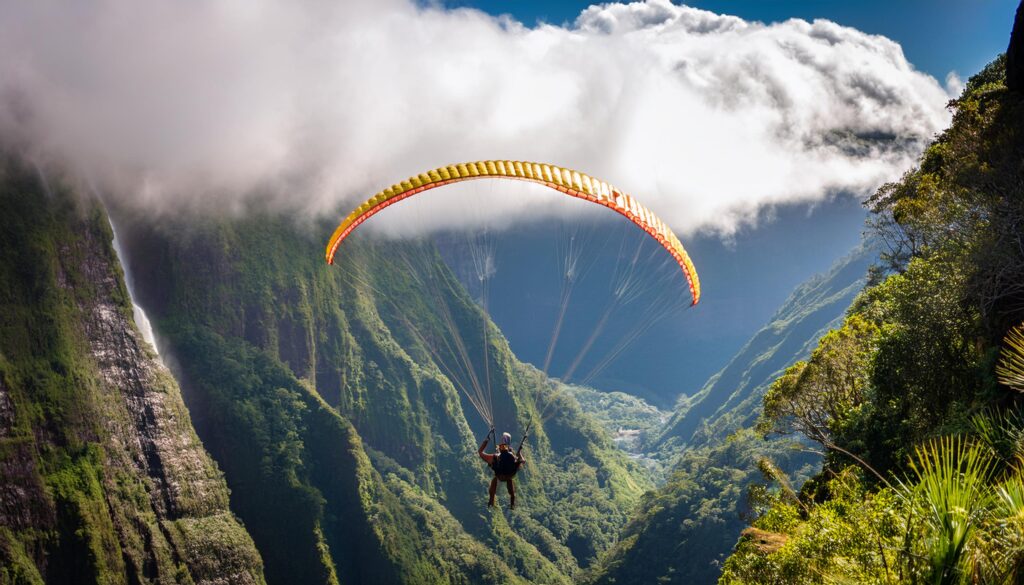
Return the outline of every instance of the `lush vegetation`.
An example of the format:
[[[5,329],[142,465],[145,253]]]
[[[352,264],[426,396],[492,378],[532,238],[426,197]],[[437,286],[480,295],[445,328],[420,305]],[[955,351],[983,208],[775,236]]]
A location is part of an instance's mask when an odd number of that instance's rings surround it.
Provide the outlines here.
[[[817,339],[842,320],[843,312],[863,286],[863,276],[874,255],[866,245],[837,262],[833,268],[801,285],[779,309],[773,319],[745,345],[731,362],[698,392],[684,400],[661,433],[652,433],[647,449],[671,469],[667,483],[645,497],[616,544],[589,574],[589,580],[596,583],[708,583],[717,579],[723,562],[750,518],[749,489],[765,482],[758,463],[765,458],[776,462],[776,469],[799,482],[817,472],[819,456],[789,440],[767,441],[749,428],[759,415],[761,399],[770,384],[789,364],[807,356]]]
[[[220,458],[233,491],[233,505],[264,554],[268,582],[336,583],[341,581],[427,583],[516,581],[511,571],[483,546],[461,534],[461,529],[448,514],[438,514],[427,523],[404,509],[398,497],[410,500],[424,499],[414,484],[389,490],[372,466],[354,429],[315,393],[305,386],[277,359],[236,339],[225,339],[205,329],[186,326],[184,330],[166,330],[176,341],[176,355],[189,381],[193,409],[204,414],[199,426],[208,448]],[[462,536],[448,541],[447,535]]]
[[[911,471],[902,479],[894,479],[884,487],[875,490],[857,466],[843,467],[824,483],[814,482],[818,500],[808,493],[797,494],[788,490],[758,492],[761,515],[753,528],[747,530],[735,554],[727,561],[721,582],[815,583],[826,582],[885,583],[1019,583],[1024,576],[1024,478],[1019,464],[1024,427],[1019,416],[980,414],[973,418],[977,433],[936,438],[919,446],[909,465]],[[1015,450],[1004,449],[1014,443]]]
[[[239,220],[184,219],[157,223],[120,211],[140,295],[178,365],[200,437],[223,466],[232,494],[232,507],[247,524],[264,557],[268,582],[281,584],[302,570],[307,582],[331,582],[362,574],[384,581],[567,582],[611,546],[642,493],[653,485],[643,466],[631,460],[567,393],[556,392],[537,370],[516,361],[502,336],[460,286],[431,246],[405,242],[347,241],[344,263],[333,268],[322,263],[320,230],[262,214]],[[517,478],[518,506],[514,514],[486,509],[487,472],[475,452],[485,428],[459,387],[452,325],[464,342],[470,364],[488,364],[498,427],[517,433],[530,426],[527,467]],[[542,405],[550,403],[549,416],[541,420]],[[278,504],[294,500],[295,511]]]
[[[816,473],[820,456],[789,440],[765,440],[747,428],[755,422],[762,398],[772,381],[795,360],[807,357],[817,340],[842,319],[843,312],[863,286],[865,272],[875,256],[871,247],[864,246],[837,262],[829,272],[815,277],[797,288],[778,312],[700,392],[684,400],[660,434],[652,433],[648,447],[670,470],[668,479],[657,491],[647,494],[615,546],[587,576],[595,583],[707,583],[717,579],[722,565],[751,516],[747,496],[749,488],[765,483],[757,464],[764,458],[776,462],[776,470],[799,482]]]
[[[750,518],[746,495],[748,487],[764,481],[757,464],[761,459],[770,458],[784,468],[785,472],[799,478],[807,478],[817,470],[816,459],[779,441],[766,441],[750,431],[741,431],[718,443],[682,450],[666,485],[645,495],[639,510],[624,529],[618,543],[588,576],[588,582],[601,584],[622,583],[695,583],[713,581],[720,571],[721,563],[735,542],[745,518]]]
[[[619,447],[634,453],[640,452],[643,444],[650,440],[651,436],[659,432],[667,420],[669,413],[662,411],[641,398],[622,392],[615,391],[609,392],[596,390],[585,386],[563,385],[562,390],[576,401],[582,410],[589,415],[614,437]]]
[[[77,199],[57,178],[51,177],[52,190],[42,182],[41,175],[14,158],[0,160],[0,583],[76,583],[117,584],[171,582],[188,583],[228,579],[241,583],[263,583],[262,562],[249,535],[227,508],[228,491],[221,474],[200,445],[173,379],[156,361],[131,323],[132,308],[111,243],[112,233],[105,214],[97,201]]]
[[[881,263],[862,279],[876,248],[867,245],[799,289],[727,367],[682,403],[664,428],[662,413],[627,395],[558,387],[514,358],[505,341],[428,245],[349,241],[347,269],[322,266],[318,230],[258,212],[241,219],[122,217],[142,297],[181,379],[192,421],[179,400],[176,387],[128,327],[96,327],[98,315],[114,324],[130,321],[131,311],[102,209],[61,192],[46,194],[34,173],[6,164],[0,183],[0,559],[0,583],[244,581],[279,583],[558,583],[707,582],[719,576],[724,583],[1015,583],[1024,580],[1024,399],[1024,302],[1024,97],[1005,86],[1002,58],[971,79],[952,107],[953,123],[901,180],[884,186],[869,200]],[[483,429],[455,371],[460,360],[487,368],[500,430],[531,429],[517,511],[485,509],[487,474],[474,452]],[[670,471],[664,485],[653,490],[655,474],[616,448],[611,434],[621,427],[636,429]],[[111,333],[135,349],[111,361],[130,364],[131,381],[113,388],[96,338]],[[191,429],[191,421],[224,472],[207,459]],[[464,349],[447,342],[456,331],[466,342]]]
[[[786,371],[766,394],[759,429],[771,433],[796,433],[825,453],[825,468],[797,493],[783,486],[756,494],[760,515],[725,565],[722,582],[809,583],[827,582],[1016,583],[1024,579],[1024,425],[1019,380],[1020,342],[1012,327],[1024,320],[1024,186],[1024,96],[1003,85],[1005,60],[1002,56],[969,81],[961,97],[951,103],[953,123],[926,151],[919,165],[897,182],[883,186],[868,202],[874,214],[873,228],[885,245],[882,266],[850,309],[842,326],[825,336],[809,358]]]

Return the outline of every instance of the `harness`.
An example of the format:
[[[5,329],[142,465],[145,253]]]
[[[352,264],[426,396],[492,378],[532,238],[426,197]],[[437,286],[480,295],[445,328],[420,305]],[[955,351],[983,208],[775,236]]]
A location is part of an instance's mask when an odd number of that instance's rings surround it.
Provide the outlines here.
[[[496,476],[503,477],[510,479],[517,473],[520,466],[520,462],[521,452],[529,433],[530,425],[528,425],[520,442],[517,449],[514,454],[509,450],[505,451],[499,450],[495,453],[490,465],[491,469],[495,472]],[[489,431],[488,436],[488,440],[496,440],[495,429],[493,426]],[[499,465],[502,465],[502,459],[504,459],[504,466],[499,469]],[[512,467],[508,470],[504,467]]]

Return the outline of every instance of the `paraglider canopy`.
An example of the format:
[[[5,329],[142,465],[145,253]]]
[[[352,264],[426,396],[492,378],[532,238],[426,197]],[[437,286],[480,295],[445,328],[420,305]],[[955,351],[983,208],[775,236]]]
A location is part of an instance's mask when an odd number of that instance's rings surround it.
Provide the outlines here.
[[[689,256],[676,236],[661,219],[631,196],[623,193],[605,182],[582,173],[552,165],[519,161],[479,161],[441,167],[409,178],[377,193],[346,216],[334,232],[327,245],[326,260],[332,265],[339,246],[357,227],[378,212],[405,199],[428,190],[457,182],[476,179],[499,178],[527,181],[541,184],[565,194],[605,206],[624,216],[651,236],[675,259],[687,280],[693,305],[699,302],[701,292],[699,278]]]

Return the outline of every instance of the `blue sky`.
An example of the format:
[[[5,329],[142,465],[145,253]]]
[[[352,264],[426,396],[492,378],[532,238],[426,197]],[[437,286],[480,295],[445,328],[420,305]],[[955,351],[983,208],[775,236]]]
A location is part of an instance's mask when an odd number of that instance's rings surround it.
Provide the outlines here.
[[[909,61],[922,70],[942,81],[950,71],[955,71],[964,79],[976,72],[1000,52],[1005,51],[1018,0],[712,0],[693,0],[689,5],[720,13],[732,14],[746,19],[773,22],[795,17],[806,19],[823,18],[870,33],[884,35],[900,43]],[[493,14],[509,14],[530,26],[541,21],[557,24],[573,21],[581,10],[592,3],[578,0],[448,0],[443,3],[448,6],[472,6]]]

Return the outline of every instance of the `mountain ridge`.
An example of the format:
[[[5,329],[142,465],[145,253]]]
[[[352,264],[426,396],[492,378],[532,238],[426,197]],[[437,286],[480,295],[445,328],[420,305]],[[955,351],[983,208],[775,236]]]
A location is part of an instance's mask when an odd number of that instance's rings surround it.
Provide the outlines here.
[[[737,353],[722,370],[711,377],[699,393],[686,398],[655,444],[666,445],[672,438],[685,444],[693,440],[693,435],[700,427],[712,427],[721,422],[722,417],[729,413],[742,412],[743,421],[733,425],[732,431],[750,423],[767,384],[774,380],[786,367],[808,355],[820,338],[837,324],[865,282],[869,266],[878,260],[874,244],[863,243],[835,262],[828,271],[813,276],[796,288],[772,317]]]
[[[864,242],[823,272],[797,287],[773,316],[699,393],[685,400],[659,435],[651,438],[649,451],[676,453],[667,483],[646,495],[615,545],[585,577],[591,585],[634,582],[710,583],[717,579],[723,564],[747,523],[745,519],[749,512],[748,489],[765,481],[758,465],[765,459],[797,481],[811,477],[820,467],[820,457],[797,449],[787,440],[768,440],[749,430],[760,409],[761,398],[775,377],[795,361],[805,358],[817,344],[820,337],[842,319],[848,306],[864,284],[868,268],[878,257],[873,245]]]
[[[209,408],[194,400],[198,430],[216,457],[238,458],[223,451],[202,420],[206,411],[234,434],[258,433],[258,429],[234,413],[233,401],[278,401],[266,379],[282,375],[294,392],[320,395],[301,400],[311,405],[322,400],[351,424],[377,470],[364,477],[364,484],[383,494],[392,488],[405,495],[388,508],[399,524],[417,517],[424,506],[400,503],[434,499],[446,508],[453,523],[436,526],[418,520],[419,534],[434,550],[408,544],[386,554],[405,576],[412,567],[448,563],[461,555],[436,557],[451,547],[437,541],[441,533],[461,535],[453,543],[479,541],[486,546],[472,554],[493,566],[497,555],[506,557],[512,570],[533,581],[564,581],[605,549],[630,508],[650,484],[639,467],[614,447],[608,435],[568,400],[555,400],[550,421],[530,427],[530,465],[517,479],[521,509],[512,514],[485,514],[486,478],[467,419],[475,416],[472,406],[443,372],[456,363],[444,345],[430,344],[452,333],[443,324],[446,311],[465,342],[471,363],[483,363],[483,325],[489,329],[487,355],[499,426],[515,431],[540,418],[536,392],[544,390],[541,373],[516,361],[504,339],[427,246],[401,243],[346,242],[346,255],[369,268],[356,274],[325,265],[316,250],[319,243],[288,220],[259,217],[228,221],[191,218],[175,223],[155,223],[121,215],[116,221],[124,236],[141,301],[172,356],[182,364],[186,396],[213,398],[224,392],[236,397]],[[308,442],[317,427],[306,425],[294,468],[300,482],[330,502],[335,498],[312,470],[322,465],[322,456],[310,453]],[[220,354],[227,364],[271,360],[271,373],[222,378],[207,356]],[[340,526],[317,514],[325,535],[324,559],[352,557],[340,545]],[[260,497],[235,480],[239,473],[225,464],[227,479],[238,499]],[[281,581],[289,559],[267,557],[268,581]],[[259,531],[239,508],[261,549],[269,545],[274,530]],[[478,573],[457,573],[454,578],[493,580]],[[391,538],[410,538],[418,531],[397,529]],[[420,551],[402,560],[398,550]]]

